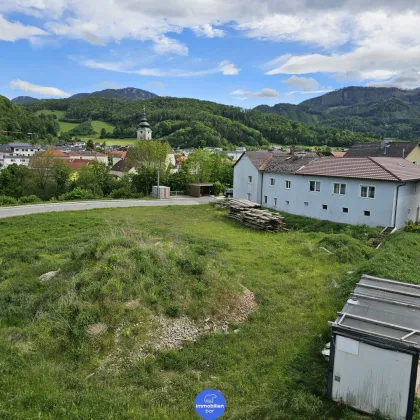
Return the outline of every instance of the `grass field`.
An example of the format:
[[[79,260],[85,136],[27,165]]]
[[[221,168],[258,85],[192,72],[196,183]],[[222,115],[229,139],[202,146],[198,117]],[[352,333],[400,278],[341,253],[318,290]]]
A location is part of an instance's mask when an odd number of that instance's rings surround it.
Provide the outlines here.
[[[92,125],[93,129],[98,133],[93,136],[89,136],[85,138],[86,140],[91,139],[99,139],[100,134],[102,127],[108,132],[113,132],[115,126],[111,124],[97,120],[93,120]],[[60,111],[42,110],[37,112],[38,116],[40,113],[47,115],[56,115],[58,119],[65,118],[65,111]],[[69,131],[78,125],[77,123],[72,123],[59,121],[60,129],[60,133]]]
[[[0,256],[0,419],[46,418],[51,419],[198,419],[192,406],[196,394],[207,387],[222,390],[227,402],[226,419],[266,420],[285,419],[358,419],[363,417],[345,408],[337,407],[326,399],[327,362],[319,354],[328,339],[328,320],[333,320],[362,272],[419,283],[420,234],[402,232],[390,236],[378,251],[368,245],[368,236],[378,234],[374,229],[349,227],[336,234],[333,226],[324,222],[313,225],[315,232],[292,231],[286,234],[261,233],[245,229],[210,206],[186,207],[115,209],[37,215],[1,220]],[[248,322],[230,325],[228,334],[214,333],[201,336],[196,343],[186,343],[183,349],[148,352],[139,358],[130,357],[153,329],[149,321],[151,314],[178,317],[186,314],[192,319],[214,318],[226,303],[226,297],[238,292],[242,284],[255,294],[258,307]],[[106,333],[92,340],[85,335],[86,326],[100,322],[108,326]],[[38,281],[38,275],[61,268],[58,278],[46,282]],[[137,298],[140,306],[129,310],[125,305]],[[320,242],[335,254],[329,255],[320,249]]]

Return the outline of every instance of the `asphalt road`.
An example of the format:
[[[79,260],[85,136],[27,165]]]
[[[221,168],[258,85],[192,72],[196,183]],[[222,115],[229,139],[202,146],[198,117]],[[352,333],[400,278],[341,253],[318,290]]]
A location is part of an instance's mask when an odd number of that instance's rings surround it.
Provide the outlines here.
[[[66,202],[18,206],[0,207],[0,218],[4,218],[41,213],[55,212],[72,211],[109,208],[143,207],[166,206],[198,205],[203,204],[208,204],[214,199],[210,197],[195,198],[193,197],[179,197],[175,198],[158,200],[136,200],[132,199],[120,200],[108,200],[86,201]]]

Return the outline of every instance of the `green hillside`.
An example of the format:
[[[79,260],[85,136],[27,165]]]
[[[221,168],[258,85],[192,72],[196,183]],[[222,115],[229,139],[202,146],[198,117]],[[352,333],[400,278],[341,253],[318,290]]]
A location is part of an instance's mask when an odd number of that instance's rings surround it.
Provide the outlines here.
[[[394,137],[407,140],[420,138],[420,89],[406,90],[395,88],[350,87],[334,91],[318,97],[307,100],[298,105],[284,104],[277,104],[272,107],[259,105],[256,109],[262,112],[280,115],[293,120],[303,122],[310,125],[315,124],[327,127],[332,127],[343,130],[352,130],[367,133],[374,133],[382,137]]]
[[[28,133],[33,133],[34,138],[43,139],[49,136],[56,136],[59,130],[58,122],[51,116],[38,117],[38,116],[17,105],[12,104],[8,99],[0,95],[0,143],[6,143],[11,139],[23,139],[28,140]]]
[[[88,120],[105,122],[115,127],[109,136],[116,139],[135,138],[144,107],[146,107],[148,119],[152,126],[154,138],[167,138],[173,146],[194,147],[228,147],[245,146],[259,148],[271,144],[294,144],[346,146],[359,142],[375,140],[375,137],[353,133],[348,130],[333,129],[302,124],[276,115],[205,101],[183,98],[158,97],[142,101],[128,101],[106,98],[89,97],[84,99],[45,100],[25,105],[25,109],[35,112],[46,109],[66,112],[62,120],[80,123]]]

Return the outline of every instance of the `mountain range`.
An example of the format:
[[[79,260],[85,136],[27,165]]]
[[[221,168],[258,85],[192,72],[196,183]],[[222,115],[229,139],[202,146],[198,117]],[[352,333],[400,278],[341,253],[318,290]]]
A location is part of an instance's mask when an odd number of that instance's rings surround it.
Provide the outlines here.
[[[289,119],[311,125],[318,125],[369,133],[374,133],[382,137],[394,137],[402,139],[415,139],[420,137],[420,88],[409,90],[404,90],[397,88],[358,87],[346,87],[302,102],[298,105],[280,103],[273,106],[262,105],[254,108],[262,112],[277,114]]]
[[[141,100],[153,98],[159,96],[149,91],[131,87],[126,88],[118,89],[107,89],[90,93],[79,93],[72,96],[68,99],[81,99],[93,96],[94,97],[110,98],[126,100]],[[28,96],[20,96],[10,100],[14,104],[22,104],[34,102],[39,101],[39,99]]]

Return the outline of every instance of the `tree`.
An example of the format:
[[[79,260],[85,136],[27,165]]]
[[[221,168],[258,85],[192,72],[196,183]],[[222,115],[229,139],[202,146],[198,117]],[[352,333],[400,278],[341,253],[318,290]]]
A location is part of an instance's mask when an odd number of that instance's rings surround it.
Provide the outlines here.
[[[137,168],[144,167],[163,170],[167,169],[166,164],[167,156],[170,151],[168,143],[159,141],[147,140],[140,140],[135,145],[127,154],[126,160],[128,166]]]
[[[92,151],[96,148],[95,147],[94,143],[92,139],[89,139],[86,144],[86,150],[88,151]]]
[[[107,166],[97,161],[94,161],[90,164],[85,166],[80,169],[78,178],[76,182],[76,185],[84,189],[92,191],[96,196],[108,195],[113,189],[117,187],[117,181],[114,180],[110,174]]]
[[[30,171],[28,167],[21,165],[13,164],[5,168],[0,171],[0,194],[9,196],[17,198],[28,195],[33,194],[30,183],[31,177]]]
[[[107,133],[105,128],[102,128],[100,134],[100,139],[105,139],[107,135]]]

